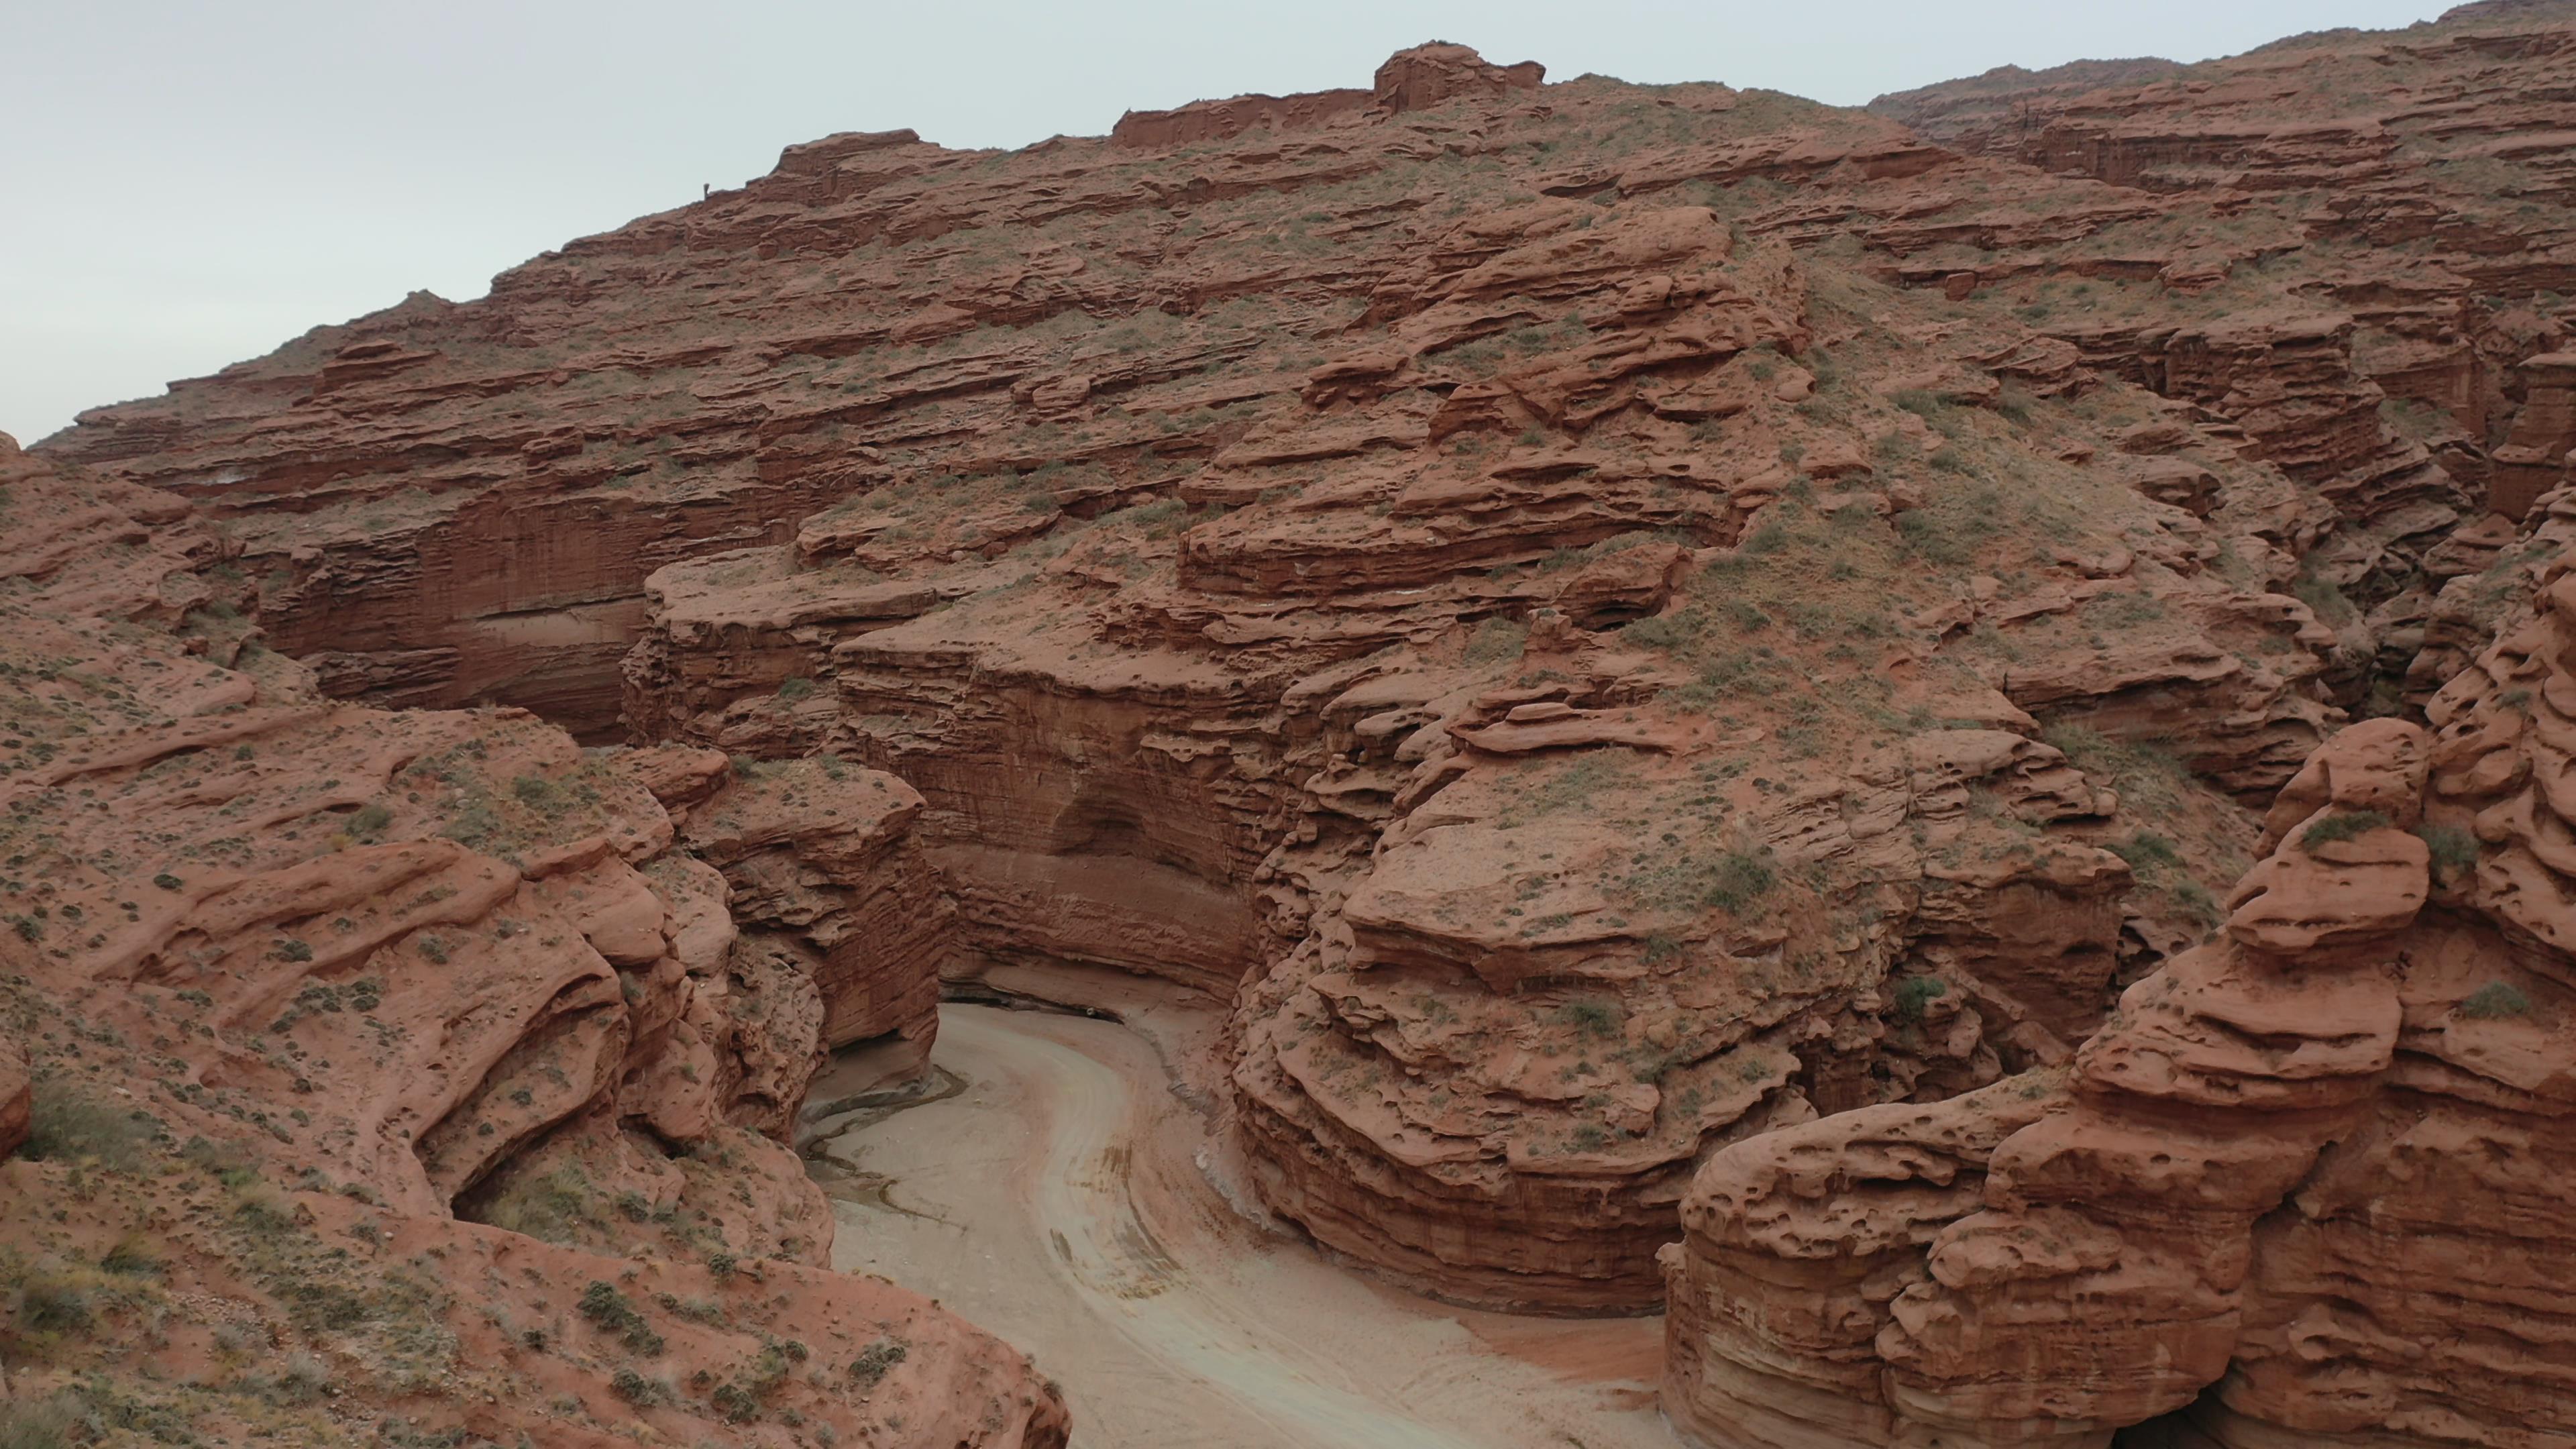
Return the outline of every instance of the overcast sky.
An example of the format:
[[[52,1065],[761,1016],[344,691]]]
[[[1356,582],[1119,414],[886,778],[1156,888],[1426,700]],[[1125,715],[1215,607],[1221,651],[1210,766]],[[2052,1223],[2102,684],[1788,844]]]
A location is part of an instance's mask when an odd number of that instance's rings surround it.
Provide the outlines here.
[[[2398,26],[2438,15],[2448,0],[1951,0],[1664,0],[1366,0],[1130,0],[1126,3],[588,0],[0,0],[8,80],[0,89],[0,429],[32,443],[87,406],[144,395],[427,288],[456,301],[482,295],[492,275],[547,248],[766,172],[782,146],[837,131],[904,127],[949,146],[1016,146],[1061,134],[1103,134],[1122,111],[1240,93],[1362,85],[1390,51],[1434,37],[1475,45],[1492,61],[1538,59],[1557,80],[1592,71],[1641,82],[1717,80],[1847,103],[1992,67],[2147,54],[2198,60],[2329,25]]]

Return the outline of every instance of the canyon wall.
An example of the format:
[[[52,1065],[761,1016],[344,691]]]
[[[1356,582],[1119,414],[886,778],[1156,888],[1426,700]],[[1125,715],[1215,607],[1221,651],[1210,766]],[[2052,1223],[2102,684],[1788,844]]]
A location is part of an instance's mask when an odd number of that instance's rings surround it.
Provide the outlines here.
[[[2234,890],[2222,931],[2137,985],[2070,1064],[1937,1104],[1858,1111],[1728,1149],[1703,1168],[1684,1203],[1685,1240],[1665,1255],[1673,1295],[1664,1404],[1676,1423],[1710,1442],[1775,1446],[1920,1442],[2102,1444],[2132,1424],[2189,1444],[2541,1444],[2576,1434],[2564,1383],[2566,1217],[2555,1186],[2569,1168],[2569,888],[2553,797],[2576,630],[2576,553],[2545,569],[2533,616],[2501,637],[2431,701],[2427,727],[2384,719],[2344,729],[2312,757],[2266,816],[2263,858]]]
[[[1261,1200],[1343,1258],[1452,1299],[1569,1313],[1650,1309],[1680,1204],[1709,1271],[1797,1279],[1706,1227],[1706,1165],[1864,1153],[1940,1177],[1938,1200],[1868,1229],[1793,1338],[1857,1384],[1866,1308],[2014,1133],[2036,1129],[2117,999],[2175,977],[2228,910],[2212,891],[2276,847],[2252,818],[2346,721],[2438,699],[2523,595],[2565,507],[2554,151],[2539,146],[2568,22],[2488,9],[2412,33],[2310,37],[2223,63],[1986,79],[1857,113],[1724,86],[1561,82],[1438,44],[1392,57],[1370,90],[1204,103],[1005,155],[856,132],[792,148],[758,181],[537,258],[462,306],[422,297],[149,400],[92,411],[44,451],[194,499],[221,559],[205,572],[333,694],[382,704],[523,704],[593,739],[623,727],[690,869],[660,897],[725,890],[734,991],[799,1024],[776,1053],[734,1037],[733,1125],[776,1131],[809,1044],[891,1034],[919,1055],[935,976],[1060,960],[1160,976],[1229,1007],[1230,1117]],[[1827,1373],[1816,1413],[1899,1415]],[[1675,1362],[1730,1363],[1705,1323],[1676,1339]]]
[[[825,1046],[855,1033],[928,1033],[936,955],[899,937],[840,940],[928,877],[894,862],[914,799],[893,780],[853,771],[831,792],[782,771],[737,784],[727,763],[582,752],[562,731],[518,710],[385,712],[320,698],[305,668],[265,646],[220,538],[182,500],[29,456],[0,439],[0,485],[12,536],[46,545],[0,553],[1,668],[13,679],[0,751],[0,907],[10,1063],[0,1124],[32,1159],[0,1165],[12,1208],[0,1230],[13,1301],[57,1305],[0,1327],[18,1395],[32,1403],[112,1364],[83,1394],[208,1430],[316,1416],[326,1385],[353,1428],[609,1444],[618,1432],[725,1433],[782,1445],[800,1423],[860,1436],[914,1425],[900,1443],[1063,1444],[1064,1408],[1019,1357],[909,1293],[828,1271],[832,1215],[785,1140]],[[257,1373],[251,1335],[302,1365],[299,1388]],[[811,1379],[759,1367],[791,1336]]]
[[[848,759],[900,775],[925,801],[916,829],[980,961],[1073,960],[1157,975],[1236,1005],[1238,1120],[1263,1200],[1344,1257],[1452,1299],[1565,1312],[1634,1311],[1661,1295],[1654,1257],[1691,1169],[1720,1145],[1828,1110],[1959,1091],[2064,1054],[2099,1018],[2114,980],[2149,968],[2201,911],[2177,865],[2251,840],[2229,796],[2278,786],[2336,717],[2322,681],[2336,636],[2284,593],[2294,539],[2329,528],[2331,504],[2197,426],[2164,420],[2155,465],[2117,446],[2165,405],[2067,359],[2049,387],[2120,399],[2094,417],[2051,406],[2044,447],[1997,412],[1996,343],[1838,311],[1835,354],[1814,341],[1814,269],[1690,206],[1553,203],[1460,222],[1435,256],[1374,288],[1371,331],[1320,362],[1294,398],[1206,461],[1092,501],[1089,479],[897,477],[806,522],[794,543],[667,566],[646,581],[651,621],[625,666],[636,731],[757,757]],[[2012,597],[1957,592],[1943,574],[1985,554],[2030,576]],[[1501,316],[1525,339],[1494,372],[1452,355]],[[1954,402],[1916,403],[1923,335],[1940,336]],[[1975,511],[2035,510],[2045,543],[1993,534]],[[1837,271],[1832,285],[1869,288],[1880,319],[1904,316],[1905,294]]]

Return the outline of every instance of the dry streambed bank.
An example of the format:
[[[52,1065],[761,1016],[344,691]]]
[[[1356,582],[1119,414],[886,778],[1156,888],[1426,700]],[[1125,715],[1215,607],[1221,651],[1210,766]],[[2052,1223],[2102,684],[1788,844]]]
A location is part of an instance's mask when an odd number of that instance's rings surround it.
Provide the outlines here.
[[[943,1009],[935,1063],[963,1086],[894,1111],[819,1122],[815,1166],[843,1226],[834,1266],[881,1274],[929,1295],[1029,1352],[1075,1405],[1078,1443],[1142,1446],[1456,1446],[1670,1446],[1652,1403],[1657,1320],[1543,1321],[1457,1310],[1381,1289],[1326,1262],[1305,1245],[1263,1234],[1228,1207],[1203,1170],[1213,1150],[1205,1119],[1178,1094],[1154,1042],[1134,1028],[1107,1021],[951,1004]]]

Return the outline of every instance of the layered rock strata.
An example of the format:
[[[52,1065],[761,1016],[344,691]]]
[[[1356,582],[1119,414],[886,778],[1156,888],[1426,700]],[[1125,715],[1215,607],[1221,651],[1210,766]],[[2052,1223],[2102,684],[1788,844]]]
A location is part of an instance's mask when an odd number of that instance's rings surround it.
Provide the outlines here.
[[[2328,31],[2197,66],[2081,65],[2038,74],[2005,72],[1882,98],[1871,107],[1960,149],[2159,198],[2222,200],[2238,220],[2189,227],[2173,251],[2116,262],[2148,269],[2167,291],[2204,291],[2249,265],[2270,269],[2274,235],[2299,248],[2297,290],[2356,321],[2350,368],[2408,403],[2399,428],[2424,440],[2476,498],[2512,519],[2564,479],[2563,407],[2566,322],[2557,309],[2573,249],[2562,205],[2569,136],[2561,85],[2576,19],[2564,6],[2462,6],[2435,24],[2390,32]],[[2275,215],[2296,228],[2285,235],[2264,224]]]
[[[2148,967],[2206,911],[2177,866],[2245,843],[2225,793],[2277,787],[2336,717],[2321,680],[2338,638],[2279,588],[2332,511],[2287,475],[2181,428],[2153,471],[2084,462],[2165,413],[2151,393],[2112,382],[2095,417],[2050,411],[2046,449],[1998,414],[1994,374],[1952,363],[1955,403],[1918,401],[1919,323],[1846,331],[1830,357],[1812,339],[1813,270],[1691,208],[1549,204],[1461,223],[1444,259],[1379,285],[1375,329],[1320,365],[1297,403],[1219,454],[1087,517],[1080,482],[896,478],[803,524],[796,545],[673,565],[648,580],[654,621],[626,664],[638,732],[756,756],[848,757],[902,776],[926,802],[918,828],[980,959],[1073,959],[1159,975],[1239,1004],[1239,1119],[1265,1200],[1337,1252],[1437,1294],[1484,1303],[1598,1313],[1649,1306],[1680,1186],[1717,1146],[1825,1110],[1951,1094],[2063,1056],[2097,1021],[2113,983]],[[1487,379],[1447,355],[1499,296],[1524,314],[1522,353]],[[2016,589],[1943,583],[1989,546]],[[2037,544],[1991,531],[2004,510],[2027,510]]]
[[[2341,731],[2282,792],[2265,821],[2266,856],[2235,889],[2222,933],[2132,988],[2062,1076],[2036,1075],[1929,1107],[1851,1113],[1728,1149],[1703,1168],[1682,1208],[1687,1238],[1665,1256],[1674,1294],[1664,1403],[1677,1424],[1708,1441],[1764,1445],[2106,1443],[2127,1425],[2201,1444],[2539,1445],[2571,1434],[2556,1271],[2567,1233],[2550,1184],[2568,1169],[2569,884],[2550,842],[2567,828],[2551,802],[2576,646],[2576,555],[2545,570],[2535,610],[2433,698],[2429,729],[2389,719]]]
[[[1344,413],[1322,437],[1449,437],[1465,418],[1582,427],[1626,393],[1589,397],[1577,377],[1506,379],[1497,353],[1560,350],[1530,330],[1577,321],[1507,267],[1464,275],[1550,226],[1571,230],[1610,201],[1715,208],[1720,224],[1813,253],[1850,247],[1877,278],[1967,300],[1922,340],[1920,391],[1938,394],[1954,359],[1986,380],[1952,401],[2081,391],[2091,366],[2160,391],[2230,432],[2214,446],[2276,462],[2329,510],[2301,526],[2338,535],[2324,572],[2367,604],[2395,592],[2468,495],[2412,435],[2381,418],[2372,373],[2382,316],[2351,295],[2305,287],[2298,230],[2277,201],[2145,192],[1941,149],[1884,120],[1709,85],[1645,91],[1594,78],[1542,87],[1537,66],[1491,66],[1462,47],[1428,45],[1390,59],[1370,91],[1225,103],[1136,119],[1122,142],[1064,138],[1012,155],[947,151],[906,132],[848,134],[793,148],[758,182],[536,259],[463,306],[424,296],[145,402],[95,410],[50,448],[193,496],[228,522],[279,644],[316,665],[328,693],[400,704],[519,703],[592,737],[611,733],[621,687],[616,663],[649,608],[643,580],[662,565],[746,545],[786,543],[817,509],[903,481],[1047,470],[1059,506],[1084,516],[1157,492],[1168,466],[1222,458],[1330,464],[1336,447],[1285,431],[1309,399]],[[949,547],[999,552],[1044,516],[1007,499],[958,519]],[[1602,316],[1655,305],[1667,271],[1633,230],[1629,254],[1591,257],[1635,285]],[[1741,403],[1739,385],[1659,400],[1676,419],[1721,417]],[[854,574],[840,608],[898,609]],[[2169,293],[2155,278],[2214,258],[2220,270]],[[1340,347],[1353,317],[1387,349]],[[1624,360],[1617,372],[1675,368],[1678,354]],[[2287,270],[2234,265],[2238,255],[2298,257]],[[1420,288],[1445,277],[1468,290],[1427,300]]]
[[[1017,1356],[905,1292],[828,1272],[832,1216],[782,1138],[833,1020],[907,1028],[915,1015],[869,999],[887,988],[769,965],[756,945],[765,929],[813,929],[789,891],[739,887],[681,845],[647,772],[516,711],[391,713],[331,702],[223,612],[199,520],[167,497],[40,462],[3,446],[0,485],[14,523],[115,537],[115,548],[8,557],[0,664],[14,680],[0,753],[0,906],[10,1069],[0,1081],[0,1131],[37,1158],[6,1164],[5,1271],[28,1302],[84,1302],[80,1319],[21,1318],[0,1334],[21,1397],[62,1392],[219,1431],[337,1391],[350,1433],[443,1432],[608,1444],[618,1429],[692,1435],[729,1421],[748,1442],[787,1442],[796,1423],[921,1443],[1062,1444],[1064,1409]],[[789,822],[709,837],[744,878],[865,899],[902,811],[818,802],[765,781],[694,805],[699,817]],[[316,1365],[286,1398],[246,1368],[244,1325]],[[790,1382],[757,1362],[780,1353],[830,1371]],[[104,1298],[79,1285],[100,1274],[134,1281]],[[897,954],[921,978],[893,995],[920,997],[931,963]],[[727,901],[736,892],[754,902],[739,933]],[[168,621],[174,599],[210,605]]]
[[[1369,92],[1214,103],[1010,154],[952,152],[898,131],[793,146],[760,181],[537,259],[463,307],[421,298],[148,402],[97,411],[48,448],[195,496],[222,521],[242,604],[342,695],[448,704],[491,698],[740,759],[735,826],[680,804],[682,847],[721,867],[742,922],[731,987],[843,1035],[919,1037],[922,971],[1065,959],[1161,975],[1234,1005],[1235,1113],[1265,1200],[1341,1254],[1447,1296],[1578,1312],[1650,1306],[1675,1199],[1707,1156],[1813,1114],[1933,1102],[2066,1061],[2116,992],[2172,959],[2224,913],[2203,884],[2241,875],[2256,834],[2237,806],[2278,791],[2348,712],[2401,707],[2408,661],[2490,615],[2450,590],[2505,563],[2515,521],[2485,510],[2510,429],[2548,454],[2551,397],[2477,361],[2556,351],[2555,315],[2513,292],[2546,237],[2404,221],[2404,186],[2490,220],[2523,193],[2425,128],[2393,147],[2363,127],[2255,139],[2257,180],[2180,184],[2084,144],[2032,156],[1752,91],[1541,79],[1438,45],[1394,57]],[[2295,95],[2305,66],[2393,66],[2424,94],[2476,71],[2489,16],[2395,43],[2346,37],[2244,65],[2248,116]],[[858,770],[886,770],[920,798],[902,845],[821,812]],[[737,1037],[739,1120],[774,1128],[798,1067]],[[868,861],[872,893],[788,867],[781,846]],[[2513,111],[2488,84],[2451,97],[2477,126]],[[2537,43],[2490,56],[2499,76],[2545,75]]]

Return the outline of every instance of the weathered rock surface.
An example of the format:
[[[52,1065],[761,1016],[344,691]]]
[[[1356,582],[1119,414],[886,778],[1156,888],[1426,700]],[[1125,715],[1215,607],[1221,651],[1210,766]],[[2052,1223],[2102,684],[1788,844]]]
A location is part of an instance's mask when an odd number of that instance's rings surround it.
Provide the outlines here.
[[[911,831],[924,805],[916,791],[889,775],[824,760],[757,766],[721,793],[687,808],[678,831],[694,855],[724,873],[735,923],[746,930],[735,951],[789,961],[788,975],[812,981],[824,1009],[817,1047],[828,1050],[879,1037],[900,1036],[907,1049],[886,1059],[898,1077],[925,1070],[936,1021],[938,981],[955,945],[955,913]],[[718,756],[710,764],[730,774],[732,765]]]
[[[852,758],[902,777],[925,802],[918,827],[977,961],[1073,960],[1151,973],[1239,1004],[1241,1121],[1266,1201],[1341,1254],[1448,1297],[1578,1312],[1650,1305],[1680,1183],[1719,1144],[1824,1110],[1960,1091],[2064,1054],[2205,900],[2123,905],[2135,873],[2105,846],[2146,830],[2165,852],[2228,853],[2248,835],[2218,792],[2276,786],[2335,717],[2316,681],[2333,640],[2297,601],[2215,571],[2224,538],[2239,560],[2288,556],[2269,541],[2305,495],[2278,469],[2213,454],[2231,493],[2199,514],[2049,454],[2054,539],[2007,545],[2025,586],[1963,591],[1907,561],[1927,549],[1955,567],[1985,544],[1995,509],[2046,506],[1928,464],[1942,448],[2028,456],[2011,425],[1906,408],[1912,337],[1847,332],[1828,409],[1812,410],[1811,274],[1781,247],[1743,244],[1705,208],[1539,206],[1458,223],[1455,242],[1374,288],[1376,327],[1254,428],[1195,468],[1119,490],[1044,474],[891,479],[804,524],[796,544],[667,566],[646,582],[654,619],[625,666],[635,729],[749,755]],[[1528,340],[1489,376],[1448,356],[1500,297]],[[2121,736],[2172,738],[2178,751],[2108,764]],[[2094,764],[2074,767],[2027,710],[2053,717]],[[2043,663],[2030,648],[2062,629],[2082,651]],[[1899,1021],[1891,976],[1934,994]],[[2122,815],[2118,783],[2141,767],[2143,802]],[[1637,830],[1671,849],[1661,866],[1628,844]],[[1839,646],[1853,632],[1887,641],[1881,656]],[[1614,798],[1635,824],[1604,828]]]
[[[1390,59],[1370,91],[1231,102],[1133,120],[1123,141],[1058,140],[1011,156],[946,151],[905,132],[843,135],[790,149],[760,182],[537,259],[461,307],[424,296],[149,401],[94,411],[50,448],[195,497],[223,518],[279,646],[315,664],[327,693],[404,704],[519,703],[591,737],[612,732],[623,688],[616,664],[654,604],[644,579],[678,560],[763,543],[846,560],[844,588],[757,628],[764,656],[833,619],[906,617],[940,601],[873,587],[877,556],[916,557],[914,518],[799,528],[825,506],[941,478],[1030,478],[1077,519],[1169,492],[1170,475],[1204,461],[1270,474],[1277,489],[1390,445],[1536,428],[1551,444],[1623,409],[1698,424],[1812,383],[1701,367],[1764,338],[1797,354],[1817,339],[1741,306],[1787,300],[1766,284],[1733,301],[1703,289],[1725,257],[1773,237],[1801,251],[1856,244],[1858,270],[1899,286],[1968,291],[1984,305],[1922,325],[1912,363],[1948,403],[1988,407],[2006,388],[2062,397],[2116,374],[2204,412],[2220,462],[2268,458],[2295,481],[2265,529],[2294,560],[2334,533],[2330,577],[2376,602],[2459,510],[2460,489],[2413,440],[2383,425],[2354,351],[2372,317],[2249,274],[2206,296],[2226,321],[2129,317],[2127,273],[2103,258],[2168,244],[2173,206],[2228,210],[1946,153],[1881,120],[1707,86],[1649,93],[1594,78],[1542,89],[1537,66],[1492,66],[1459,46],[1428,45]],[[1404,541],[1422,562],[1584,546],[1623,522],[1665,526],[1697,506],[1704,538],[1725,521],[1687,499],[1690,475],[1632,469],[1634,484],[1673,501],[1655,517],[1447,511],[1441,537]],[[1402,586],[1402,572],[1356,574],[1329,539],[1310,557],[1212,527],[1186,553],[1191,576],[1257,593]],[[1016,489],[936,520],[945,551],[991,557],[1046,531],[1052,510]],[[1865,440],[1814,455],[1816,478],[1881,470]],[[1578,451],[1530,466],[1520,493],[1608,462]],[[2072,286],[2125,293],[2027,323]],[[1731,245],[1719,252],[1677,220],[1706,204]],[[1208,147],[1176,175],[1170,145]]]
[[[199,499],[258,619],[335,694],[389,703],[526,705],[591,737],[622,723],[677,841],[631,859],[701,987],[652,1002],[616,1062],[644,1073],[477,1179],[476,1192],[638,1168],[648,1133],[780,1133],[822,1040],[922,1040],[931,973],[1063,960],[1159,975],[1231,1005],[1232,1116],[1261,1198],[1335,1252],[1431,1293],[1576,1313],[1650,1307],[1678,1202],[1702,1165],[1859,1109],[1930,1142],[1962,1094],[2001,1135],[2037,1073],[2074,1073],[2117,993],[2173,978],[2262,842],[2244,807],[2278,792],[2351,715],[2400,710],[2465,667],[2537,558],[2569,432],[2543,356],[2561,352],[2548,146],[2527,149],[2560,62],[2545,21],[2487,10],[2400,37],[2325,36],[2202,69],[2135,65],[1975,83],[1904,123],[1726,87],[1559,83],[1440,44],[1394,56],[1368,89],[1202,103],[1010,154],[953,152],[892,131],[791,146],[769,177],[536,259],[462,307],[423,297],[142,403],[94,411],[46,450]],[[1903,1265],[1893,1246],[1859,1289],[1800,1278],[1840,1333]],[[2404,97],[2375,119],[2312,116],[2326,80]],[[788,1192],[722,1231],[780,1245],[803,1233]],[[1817,1380],[1840,1414],[1934,1421]],[[1983,1126],[1944,1149],[1962,1173],[1987,1171]],[[2264,932],[2308,930],[2297,890]],[[581,885],[640,918],[628,883]]]
[[[0,968],[11,1040],[0,1075],[0,1141],[27,1138],[30,1070],[41,1161],[9,1163],[0,1253],[18,1293],[73,1293],[82,1273],[140,1275],[83,1334],[4,1328],[17,1394],[39,1397],[86,1368],[107,1370],[124,1402],[210,1430],[273,1412],[268,1380],[228,1374],[246,1324],[317,1364],[290,1403],[340,1393],[345,1423],[589,1443],[640,1421],[673,1435],[766,1419],[745,1442],[787,1442],[788,1413],[856,1435],[915,1419],[913,1443],[1061,1444],[1064,1411],[1019,1358],[907,1293],[826,1271],[833,1219],[783,1139],[832,1017],[905,1031],[918,1015],[878,1000],[930,990],[933,962],[897,952],[906,985],[779,971],[745,991],[744,940],[776,927],[812,929],[784,888],[758,900],[738,939],[722,874],[683,849],[651,788],[685,772],[590,753],[520,710],[390,713],[317,699],[301,672],[253,649],[226,668],[207,635],[170,633],[163,616],[210,593],[173,582],[203,562],[204,525],[183,503],[11,451],[0,455],[0,494],[17,517],[67,519],[116,547],[12,554],[0,568],[0,667],[13,679],[0,754]],[[752,832],[716,830],[719,854],[822,896],[866,900],[903,815],[730,780],[719,768],[699,815],[764,821]],[[790,1382],[753,1361],[783,1352],[843,1375]],[[757,1301],[673,1316],[679,1296]]]
[[[1879,99],[1872,107],[1956,148],[2155,196],[2192,221],[2152,250],[2116,259],[2167,292],[2208,293],[2248,266],[2274,267],[2268,255],[2279,221],[2295,226],[2295,289],[2352,322],[2345,366],[2404,402],[2397,417],[2484,506],[2519,519],[2534,498],[2566,480],[2567,329],[2556,303],[2575,252],[2562,206],[2532,203],[2562,193],[2571,131],[2558,79],[2569,65],[2576,15],[2562,5],[2460,5],[2435,24],[2388,32],[2326,31],[2194,67],[2142,62],[2084,64],[2036,74],[2010,70]],[[2294,457],[2352,456],[2368,426],[2366,385],[2344,410],[2353,439],[2331,443],[2319,381],[2293,385],[2294,407],[2271,407],[2273,446]],[[2402,472],[2384,471],[2351,502],[2378,508],[2425,493]],[[2198,201],[2224,203],[2233,220],[2198,216]]]
[[[2572,1048],[2562,1022],[2576,963],[2555,771],[2576,698],[2576,553],[2544,569],[2536,609],[2434,697],[2425,727],[2384,719],[2342,730],[2282,790],[2265,821],[2266,855],[2234,891],[2222,932],[2133,987],[2069,1068],[1903,1114],[1889,1107],[1835,1117],[1727,1149],[1701,1170],[1683,1207],[1687,1239],[1665,1255],[1673,1292],[1664,1404],[1678,1425],[1713,1442],[1766,1445],[2102,1443],[2132,1424],[2207,1444],[2546,1444],[2576,1433],[2559,1325],[2569,1313],[2557,1271],[2570,1225],[2551,1185],[2567,1171]]]

